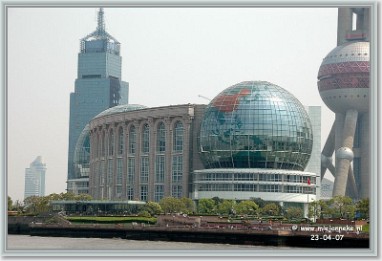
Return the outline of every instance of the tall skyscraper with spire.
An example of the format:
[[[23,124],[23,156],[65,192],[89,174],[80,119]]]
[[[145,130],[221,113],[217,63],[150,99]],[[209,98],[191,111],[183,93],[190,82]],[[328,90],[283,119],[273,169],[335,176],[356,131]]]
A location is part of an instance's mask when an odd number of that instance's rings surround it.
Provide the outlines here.
[[[90,149],[87,125],[92,118],[101,112],[117,105],[128,103],[128,92],[129,88],[128,83],[121,80],[121,66],[122,58],[120,55],[120,43],[105,30],[104,11],[100,8],[98,14],[98,24],[96,30],[80,40],[80,51],[78,55],[78,74],[75,83],[75,91],[70,94],[70,108],[69,137],[67,191],[75,193],[87,193],[89,157]]]

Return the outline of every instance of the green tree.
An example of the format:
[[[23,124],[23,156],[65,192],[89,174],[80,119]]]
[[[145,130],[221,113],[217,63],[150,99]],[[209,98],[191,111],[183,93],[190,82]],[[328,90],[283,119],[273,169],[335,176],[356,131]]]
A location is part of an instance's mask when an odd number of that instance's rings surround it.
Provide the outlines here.
[[[204,199],[200,199],[198,203],[198,213],[205,214],[212,214],[217,212],[215,212],[216,208],[215,201],[213,199],[209,199],[205,198]]]
[[[258,209],[259,209],[258,205],[253,201],[247,200],[243,201],[241,201],[241,202],[235,205],[235,209],[237,214],[239,214],[244,215],[242,214],[252,215],[256,214]]]
[[[41,214],[41,213],[49,211],[49,201],[47,197],[31,196],[24,199],[24,201],[25,209],[27,213],[34,214]]]
[[[162,213],[162,209],[159,203],[154,202],[150,201],[146,203],[142,209],[142,211],[146,211],[150,216],[157,215]]]
[[[275,203],[267,203],[261,210],[262,213],[266,215],[275,216],[279,215],[280,213],[280,209],[279,205],[278,205]]]
[[[82,194],[76,195],[75,194],[74,200],[85,201],[89,201],[93,199],[91,195],[83,193]]]
[[[314,201],[310,203],[309,204],[309,211],[308,215],[309,217],[314,219],[315,220],[319,218],[323,219],[324,215],[330,213],[329,207],[328,206],[327,201],[321,200],[317,200],[319,201]]]
[[[258,198],[251,198],[251,200],[255,202],[259,207],[260,208],[262,208],[267,204],[266,201],[262,200],[264,199]]]
[[[346,196],[335,196],[329,201],[333,216],[339,218],[348,218],[353,219],[355,214],[356,207],[355,207],[351,198]]]
[[[159,203],[162,209],[165,213],[175,213],[182,212],[182,211],[185,207],[181,200],[177,198],[171,197],[164,197],[166,198],[162,198]]]
[[[9,210],[13,210],[13,202],[10,196],[8,196],[7,209],[7,210],[11,211]]]
[[[183,196],[180,200],[182,203],[184,207],[182,211],[183,212],[187,214],[189,214],[193,213],[195,209],[194,204],[192,200],[192,199],[184,197]]]
[[[234,205],[234,201],[232,200],[222,200],[220,204],[218,205],[217,206],[217,212],[222,215],[225,215],[232,214],[233,207]]]
[[[303,210],[301,208],[295,207],[290,207],[286,209],[286,212],[285,217],[289,220],[295,219],[299,219],[303,217]]]
[[[356,206],[356,210],[360,215],[361,218],[365,218],[365,219],[369,218],[369,198],[364,198],[366,199],[361,199],[361,200],[357,202]]]

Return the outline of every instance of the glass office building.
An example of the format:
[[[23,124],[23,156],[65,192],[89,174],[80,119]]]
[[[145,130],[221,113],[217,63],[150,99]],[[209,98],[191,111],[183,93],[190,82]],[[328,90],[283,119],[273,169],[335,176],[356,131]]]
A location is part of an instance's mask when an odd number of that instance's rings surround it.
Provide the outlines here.
[[[42,162],[42,158],[43,157],[39,156],[30,164],[30,167],[25,169],[25,180],[24,199],[31,196],[45,196],[45,180],[46,168],[46,164]]]
[[[68,171],[67,190],[76,194],[81,193],[87,193],[89,167],[85,159],[89,159],[89,144],[88,131],[86,126],[93,117],[105,110],[116,105],[128,103],[128,83],[121,80],[121,65],[122,59],[120,55],[120,43],[105,31],[104,16],[102,7],[98,14],[98,26],[96,30],[80,40],[80,52],[78,55],[78,74],[75,83],[75,90],[70,96],[70,113],[68,163]],[[85,147],[80,148],[81,144]]]

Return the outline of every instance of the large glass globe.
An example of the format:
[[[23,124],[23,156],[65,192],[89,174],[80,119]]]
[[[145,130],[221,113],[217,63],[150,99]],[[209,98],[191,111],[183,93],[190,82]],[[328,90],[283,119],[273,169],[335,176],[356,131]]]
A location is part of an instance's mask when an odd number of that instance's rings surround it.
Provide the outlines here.
[[[313,137],[311,123],[304,107],[294,96],[279,86],[263,81],[248,81],[234,85],[224,90],[211,101],[207,108],[201,124],[200,137],[200,151],[202,160],[206,168],[265,168],[299,170],[304,170],[312,150]]]

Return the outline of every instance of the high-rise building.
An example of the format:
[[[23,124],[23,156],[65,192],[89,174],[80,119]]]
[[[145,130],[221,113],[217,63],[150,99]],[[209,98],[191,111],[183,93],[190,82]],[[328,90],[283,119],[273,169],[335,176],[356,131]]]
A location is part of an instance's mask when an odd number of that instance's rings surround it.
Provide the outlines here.
[[[314,173],[318,176],[320,175],[321,167],[321,106],[304,106],[309,116],[311,122],[313,134],[313,142],[311,155],[307,165],[305,171]],[[321,198],[322,187],[320,178],[316,178],[316,183],[317,189],[316,193],[317,199]]]
[[[335,176],[333,191],[333,196],[346,195],[356,199],[369,197],[370,175],[370,126],[369,106],[370,102],[369,93],[370,62],[369,33],[370,23],[369,8],[339,8],[338,15],[338,33],[337,46],[324,59],[320,67],[318,75],[318,88],[322,99],[325,103],[335,114],[335,121],[322,152],[322,160],[321,179],[323,178],[327,169]],[[332,162],[332,156],[335,151],[335,163]]]
[[[96,30],[80,40],[80,52],[78,55],[78,74],[75,83],[75,91],[70,96],[70,114],[68,164],[67,190],[76,194],[81,193],[87,193],[88,189],[89,157],[90,148],[89,143],[88,124],[91,119],[98,114],[103,111],[114,106],[128,103],[128,83],[121,80],[121,65],[122,59],[120,55],[120,44],[116,39],[106,32],[105,27],[103,7],[99,9],[98,16],[98,25]]]
[[[24,198],[26,198],[32,196],[44,196],[45,194],[45,178],[46,166],[47,165],[42,162],[42,158],[43,157],[39,156],[30,164],[30,167],[25,169],[25,183]]]

